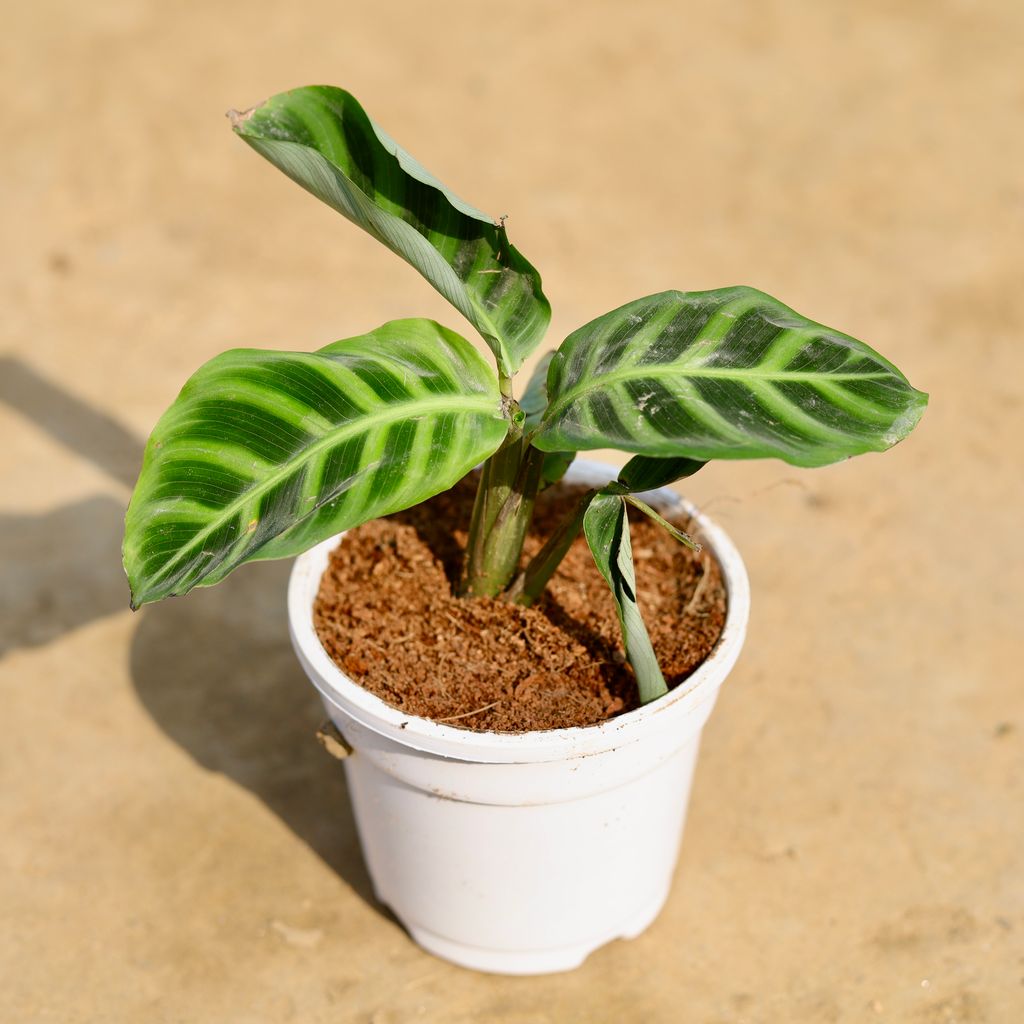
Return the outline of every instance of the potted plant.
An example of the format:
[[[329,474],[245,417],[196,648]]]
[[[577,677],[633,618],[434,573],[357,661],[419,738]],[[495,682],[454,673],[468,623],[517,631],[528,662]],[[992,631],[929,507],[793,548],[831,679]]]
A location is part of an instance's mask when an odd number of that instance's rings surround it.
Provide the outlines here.
[[[812,321],[752,287],[660,293],[627,304],[576,330],[543,359],[518,399],[513,380],[544,334],[551,315],[538,272],[509,242],[505,227],[454,196],[374,123],[351,95],[333,87],[290,90],[230,119],[236,134],[286,174],[412,264],[479,332],[496,360],[496,373],[468,340],[432,321],[407,318],[312,352],[231,350],[200,367],[154,429],[126,518],[124,557],[133,608],[215,583],[246,561],[298,555],[287,599],[295,649],[352,755],[344,760],[361,838],[377,892],[426,949],[477,969],[522,973],[567,969],[612,937],[638,934],[660,910],[671,878],[701,729],[742,643],[749,601],[744,566],[728,537],[665,488],[714,459],[779,458],[798,466],[819,466],[893,445],[912,431],[928,400],[890,363],[862,342]],[[585,727],[503,733],[411,715],[362,687],[325,652],[312,618],[321,578],[341,533],[443,494],[480,466],[459,589],[463,598],[526,607],[537,601],[581,533],[613,597],[638,706]],[[702,542],[717,562],[728,602],[722,634],[703,663],[670,691],[640,613],[630,534],[630,509],[689,546]],[[562,519],[527,560],[522,553],[539,493],[564,477],[579,484]],[[601,447],[633,455],[621,473],[574,457]]]

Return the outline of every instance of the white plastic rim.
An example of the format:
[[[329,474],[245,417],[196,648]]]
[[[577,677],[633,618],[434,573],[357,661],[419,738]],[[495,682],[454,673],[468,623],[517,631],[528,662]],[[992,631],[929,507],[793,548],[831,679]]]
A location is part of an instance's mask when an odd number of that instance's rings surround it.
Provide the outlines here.
[[[350,679],[325,652],[314,627],[312,609],[331,552],[337,547],[343,533],[324,541],[297,558],[290,577],[287,601],[292,642],[305,671],[327,704],[359,724],[402,745],[440,756],[483,763],[514,764],[560,761],[608,751],[636,742],[647,732],[651,719],[672,709],[672,717],[684,716],[706,700],[714,700],[719,685],[735,664],[744,641],[750,608],[749,581],[742,558],[725,531],[669,488],[644,493],[644,499],[670,512],[691,517],[697,533],[719,562],[727,592],[726,618],[719,641],[703,663],[681,684],[656,701],[595,725],[521,733],[480,732],[461,729],[412,715],[391,706]],[[602,462],[576,459],[565,476],[566,483],[600,486],[615,478],[618,470]]]

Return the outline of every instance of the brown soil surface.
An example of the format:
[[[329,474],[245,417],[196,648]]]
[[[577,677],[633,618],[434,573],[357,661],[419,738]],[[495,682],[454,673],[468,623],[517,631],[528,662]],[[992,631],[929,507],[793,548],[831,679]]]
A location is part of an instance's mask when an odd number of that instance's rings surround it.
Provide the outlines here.
[[[454,593],[466,541],[475,481],[469,477],[452,490],[414,508],[352,530],[332,554],[314,609],[316,629],[326,650],[346,674],[389,703],[413,714],[472,730],[514,732],[591,725],[637,705],[636,682],[625,658],[614,603],[581,535],[574,544],[539,602],[528,609],[489,599],[460,599]],[[708,552],[693,553],[639,513],[630,524],[642,606],[653,644],[670,688],[686,678],[707,656],[721,634],[727,598],[718,565]],[[542,494],[524,555],[531,556],[571,507],[580,489],[566,488]]]

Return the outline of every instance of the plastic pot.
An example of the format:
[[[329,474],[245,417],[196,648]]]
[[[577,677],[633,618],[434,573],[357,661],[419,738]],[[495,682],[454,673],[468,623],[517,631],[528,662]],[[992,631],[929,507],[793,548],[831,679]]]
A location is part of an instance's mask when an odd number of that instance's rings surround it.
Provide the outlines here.
[[[473,732],[411,716],[385,703],[348,678],[324,651],[313,627],[312,606],[336,536],[297,558],[290,580],[288,601],[291,635],[300,661],[322,698],[328,715],[354,752],[343,762],[362,848],[377,897],[392,910],[423,949],[466,967],[497,973],[530,974],[564,971],[579,965],[590,952],[613,939],[637,937],[654,919],[666,900],[675,867],[701,732],[743,642],[749,612],[749,585],[743,562],[727,535],[666,488],[645,496],[662,507],[696,515],[697,530],[720,563],[729,598],[723,635],[705,662],[682,684],[657,701],[594,726],[514,734]],[[614,468],[577,459],[566,476],[569,482],[599,485],[614,477]]]

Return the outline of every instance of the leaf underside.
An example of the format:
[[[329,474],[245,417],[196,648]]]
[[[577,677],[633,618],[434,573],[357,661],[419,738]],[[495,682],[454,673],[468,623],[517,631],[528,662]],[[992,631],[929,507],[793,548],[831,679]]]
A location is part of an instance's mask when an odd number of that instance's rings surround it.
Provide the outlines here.
[[[863,343],[805,318],[771,297],[746,286],[699,292],[665,292],[634,301],[585,325],[567,338],[550,364],[547,380],[549,404],[533,443],[544,451],[585,450],[610,447],[654,457],[684,456],[697,460],[777,457],[798,466],[820,466],[868,451],[882,451],[907,436],[919,419],[928,400],[890,363]]]
[[[358,102],[346,90],[315,85],[279,94],[245,114],[232,114],[233,128],[248,144],[302,186],[355,223],[412,265],[473,324],[490,346],[505,374],[515,373],[543,335],[550,319],[550,307],[543,293],[539,274],[509,242],[504,227],[452,194],[369,118]]]
[[[631,492],[639,492],[657,489],[693,475],[707,463],[701,461],[684,457],[668,458],[655,458],[638,455],[629,460],[618,474],[618,483]]]
[[[613,595],[628,658],[636,676],[641,703],[648,703],[667,692],[667,687],[639,609],[636,593],[636,580],[632,554],[626,503],[620,495],[596,494],[591,501],[584,516],[584,533],[598,569],[606,581]]]
[[[295,555],[337,532],[413,505],[450,487],[501,444],[507,429],[494,373],[468,341],[430,320],[393,321],[366,335],[334,343],[312,354],[236,349],[212,359],[193,376],[153,431],[126,518],[124,561],[132,591],[132,607],[216,583],[242,562]]]

